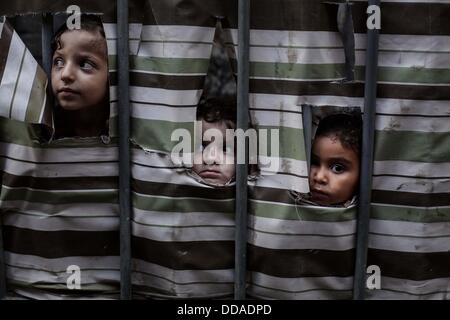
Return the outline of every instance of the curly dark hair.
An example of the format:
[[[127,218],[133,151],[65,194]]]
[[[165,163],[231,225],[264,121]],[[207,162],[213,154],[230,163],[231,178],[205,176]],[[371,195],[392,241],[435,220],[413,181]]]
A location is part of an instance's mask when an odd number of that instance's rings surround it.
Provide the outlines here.
[[[236,117],[237,106],[235,97],[209,97],[211,98],[201,99],[197,108],[197,120],[204,120],[207,122],[213,122],[224,121],[228,128],[235,128],[237,115]]]
[[[361,150],[361,142],[362,120],[360,115],[352,114],[334,114],[326,117],[319,122],[319,125],[316,133],[316,137],[336,137],[341,143],[344,147],[353,150],[359,157]]]
[[[103,27],[102,21],[100,17],[96,15],[92,14],[86,14],[82,13],[80,17],[80,30],[83,30],[91,32],[98,32],[102,37],[106,39],[106,36]],[[55,33],[52,40],[51,45],[52,55],[60,46],[60,38],[62,34],[69,30],[66,23],[63,23]]]

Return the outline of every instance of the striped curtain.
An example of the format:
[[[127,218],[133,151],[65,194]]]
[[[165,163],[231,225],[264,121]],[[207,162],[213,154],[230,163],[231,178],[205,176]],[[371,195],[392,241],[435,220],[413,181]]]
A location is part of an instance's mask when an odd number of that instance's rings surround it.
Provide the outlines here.
[[[372,204],[372,213],[370,225],[368,264],[378,265],[381,270],[381,290],[367,290],[368,297],[375,299],[450,299],[450,109],[450,1],[413,1],[383,1],[381,9],[382,15],[382,25],[380,38],[378,90]]]
[[[280,142],[279,151],[260,156],[262,160],[278,161],[280,167],[274,172],[263,168],[257,180],[249,179],[248,256],[248,295],[253,298],[272,299],[348,299],[352,298],[357,207],[339,208],[310,206],[296,203],[291,191],[308,192],[306,154],[302,121],[302,104],[323,108],[363,107],[367,1],[354,1],[352,6],[355,37],[355,81],[345,84],[345,53],[336,22],[337,6],[314,0],[251,1],[250,67],[250,116],[255,129],[278,130]],[[172,163],[170,153],[177,142],[170,138],[175,129],[186,129],[193,137],[196,106],[202,94],[210,60],[217,16],[221,16],[227,44],[237,50],[237,1],[205,0],[148,0],[130,2],[130,90],[132,125],[132,283],[135,296],[163,298],[232,298],[234,277],[234,185],[216,189],[193,179],[186,168]],[[1,182],[0,205],[4,231],[8,284],[16,293],[36,298],[115,298],[119,285],[119,250],[117,190],[117,133],[116,21],[109,4],[97,0],[90,8],[92,12],[105,12],[103,19],[109,49],[111,116],[110,139],[69,139],[47,143],[42,139],[44,130],[51,128],[51,112],[45,101],[46,77],[8,24],[1,24],[0,55],[0,160]],[[381,267],[381,289],[366,291],[370,299],[448,299],[450,290],[450,181],[450,23],[450,1],[416,1],[382,0],[374,169],[368,264]],[[75,293],[66,289],[67,269],[71,265],[81,266],[82,290]],[[17,1],[17,11],[23,10],[23,2]]]
[[[118,153],[112,125],[110,138],[98,137],[81,139],[69,138],[46,142],[44,131],[52,124],[52,106],[46,102],[47,77],[8,22],[1,25],[2,32],[0,42],[0,76],[1,80],[0,91],[0,160],[1,184],[0,203],[8,287],[15,295],[38,299],[115,298],[119,289],[119,258]],[[72,266],[78,267],[81,273],[81,290],[70,291],[67,286]],[[114,77],[115,65],[110,63],[111,91],[111,106],[114,111],[116,104]],[[114,123],[116,111],[112,112],[110,123]],[[108,44],[113,59],[115,53]]]
[[[308,175],[302,123],[302,104],[314,107],[362,107],[362,83],[341,83],[345,76],[345,57],[343,43],[337,29],[337,6],[315,1],[264,1],[252,2],[250,44],[251,73],[250,78],[250,106],[256,122],[262,126],[270,125],[280,130],[280,169],[276,175],[263,176],[251,185],[249,225],[249,269],[250,275],[248,292],[251,297],[267,299],[349,299],[352,295],[354,264],[356,213],[356,207],[336,208],[297,204],[290,191],[308,192]],[[272,123],[264,123],[270,119]]]
[[[147,1],[138,51],[132,52],[130,82],[132,125],[131,139],[134,144],[132,152],[132,199],[133,211],[132,224],[133,284],[135,293],[151,297],[178,298],[219,298],[231,296],[233,292],[234,246],[234,186],[214,188],[197,181],[188,174],[188,169],[172,163],[170,154],[177,141],[171,141],[171,133],[178,129],[186,129],[194,139],[194,122],[196,118],[196,108],[202,93],[211,55],[215,21],[207,16],[199,14],[194,25],[186,24],[199,9],[193,5],[185,10],[167,1]]]

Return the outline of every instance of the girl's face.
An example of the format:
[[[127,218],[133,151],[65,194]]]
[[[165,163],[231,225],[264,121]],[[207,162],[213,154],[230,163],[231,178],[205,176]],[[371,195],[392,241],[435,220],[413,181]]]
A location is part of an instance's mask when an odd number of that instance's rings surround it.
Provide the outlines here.
[[[309,180],[310,188],[312,196],[312,201],[322,205],[329,205],[342,203],[352,198],[358,184],[360,164],[358,155],[353,150],[343,147],[341,143],[337,137],[320,136],[315,139],[312,150],[311,163],[311,170]]]
[[[232,179],[235,175],[235,163],[234,150],[230,150],[226,144],[226,129],[228,129],[224,121],[208,122],[202,119],[202,136],[208,129],[215,129],[220,131],[222,136],[222,145],[220,151],[216,144],[215,144],[210,141],[203,140],[202,146],[194,154],[194,161],[193,170],[208,183],[220,186],[220,185],[224,185]]]
[[[71,30],[61,34],[57,50],[54,52],[51,75],[52,87],[53,92],[59,104],[63,109],[73,111],[96,107],[104,104],[108,89],[108,78],[107,51],[106,42],[99,32],[82,30]]]

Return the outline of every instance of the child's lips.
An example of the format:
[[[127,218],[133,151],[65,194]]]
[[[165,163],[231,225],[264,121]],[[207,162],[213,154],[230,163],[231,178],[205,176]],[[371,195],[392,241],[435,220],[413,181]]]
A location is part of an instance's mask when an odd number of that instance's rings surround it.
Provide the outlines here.
[[[325,201],[329,199],[329,195],[326,193],[322,191],[314,189],[311,190],[312,199],[316,201]]]
[[[221,173],[219,171],[213,170],[205,170],[201,172],[200,173],[199,175],[203,178],[216,179],[221,177]]]
[[[64,88],[59,89],[57,92],[59,94],[65,96],[67,96],[79,94],[79,92],[73,89],[64,87]]]

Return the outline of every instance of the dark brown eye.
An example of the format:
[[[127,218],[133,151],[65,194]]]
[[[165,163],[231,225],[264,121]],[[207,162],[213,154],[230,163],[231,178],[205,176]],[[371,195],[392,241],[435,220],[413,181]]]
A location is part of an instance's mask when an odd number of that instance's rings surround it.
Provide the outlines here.
[[[88,71],[94,69],[94,67],[93,63],[87,60],[83,61],[80,64],[81,69]]]
[[[53,61],[53,66],[58,67],[56,68],[60,68],[64,66],[64,62],[62,58],[58,57],[59,58],[55,58]]]
[[[335,164],[334,164],[329,168],[331,169],[333,173],[339,174],[344,172],[346,168],[345,167],[344,165],[337,163]]]

